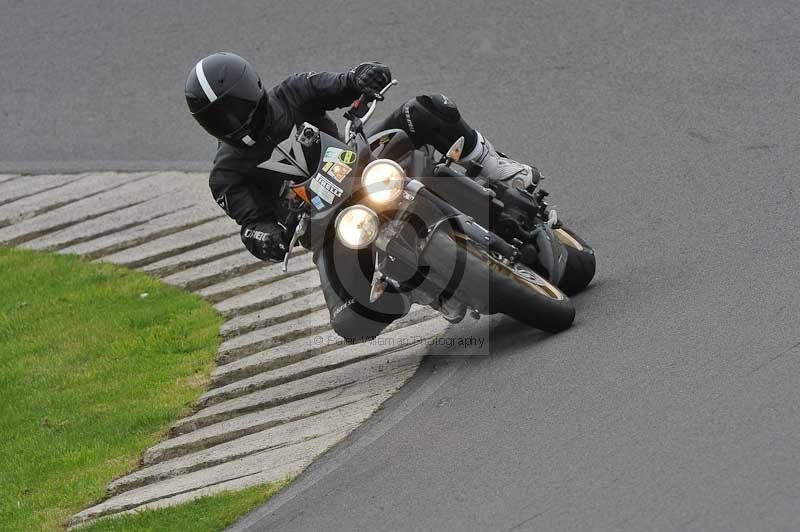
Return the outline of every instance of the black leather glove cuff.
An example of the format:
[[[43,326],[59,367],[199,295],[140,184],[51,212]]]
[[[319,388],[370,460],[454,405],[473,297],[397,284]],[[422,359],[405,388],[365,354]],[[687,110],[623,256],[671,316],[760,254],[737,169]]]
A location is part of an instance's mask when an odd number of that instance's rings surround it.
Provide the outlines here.
[[[266,260],[279,262],[283,259],[288,249],[288,238],[283,228],[275,222],[258,222],[253,224],[249,224],[241,228],[241,238],[245,246],[253,255],[262,260]]]

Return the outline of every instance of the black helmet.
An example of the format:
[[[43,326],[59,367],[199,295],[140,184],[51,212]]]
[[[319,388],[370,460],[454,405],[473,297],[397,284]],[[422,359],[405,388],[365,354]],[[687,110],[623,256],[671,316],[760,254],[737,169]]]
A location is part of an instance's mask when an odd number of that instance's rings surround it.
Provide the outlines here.
[[[260,78],[251,65],[240,56],[230,53],[220,52],[209,56],[198,62],[189,74],[186,82],[185,95],[190,110],[193,116],[204,129],[213,136],[229,144],[240,147],[254,145],[258,132],[253,123],[254,116],[263,114],[266,101]],[[263,117],[258,116],[259,127]]]

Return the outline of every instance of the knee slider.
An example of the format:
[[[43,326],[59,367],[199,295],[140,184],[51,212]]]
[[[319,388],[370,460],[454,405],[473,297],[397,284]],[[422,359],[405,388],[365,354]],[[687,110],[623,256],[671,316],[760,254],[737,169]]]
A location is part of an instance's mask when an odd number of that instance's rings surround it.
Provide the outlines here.
[[[434,95],[423,95],[416,98],[417,102],[428,111],[446,122],[458,122],[461,118],[460,113],[455,103],[445,95],[440,94]]]

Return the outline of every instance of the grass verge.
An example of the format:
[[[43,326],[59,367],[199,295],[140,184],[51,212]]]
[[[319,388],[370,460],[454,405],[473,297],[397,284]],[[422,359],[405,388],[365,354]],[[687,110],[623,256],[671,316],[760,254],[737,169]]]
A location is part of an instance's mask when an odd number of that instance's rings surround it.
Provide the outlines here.
[[[113,518],[102,519],[89,526],[80,529],[81,532],[141,532],[145,531],[162,532],[184,532],[188,530],[195,532],[213,532],[221,530],[232,524],[240,517],[248,511],[271,497],[291,480],[287,480],[235,492],[226,492],[198,499],[176,507],[149,510]]]
[[[196,296],[168,286],[144,274],[109,265],[87,263],[80,258],[0,248],[0,452],[0,530],[59,530],[69,516],[102,497],[108,481],[134,468],[142,451],[162,438],[169,424],[187,411],[206,384],[220,340],[218,333],[221,320],[213,308]],[[219,516],[231,515],[226,507]]]

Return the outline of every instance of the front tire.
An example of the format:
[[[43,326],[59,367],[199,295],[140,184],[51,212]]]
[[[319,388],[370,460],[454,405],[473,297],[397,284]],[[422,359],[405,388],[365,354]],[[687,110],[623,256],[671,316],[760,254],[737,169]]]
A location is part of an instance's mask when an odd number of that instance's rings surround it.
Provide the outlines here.
[[[503,313],[535,328],[554,333],[569,328],[574,321],[575,311],[571,301],[562,291],[525,265],[520,263],[509,264],[503,259],[492,255],[465,235],[457,233],[451,234],[445,231],[436,231],[423,254],[423,262],[430,267],[429,274],[432,278],[444,279],[452,296],[485,314]],[[464,263],[458,267],[460,276],[453,284],[453,262],[456,257]]]
[[[568,297],[556,287],[527,266],[521,263],[510,265],[491,257],[494,262],[491,266],[498,269],[499,276],[493,276],[491,292],[496,311],[501,312],[531,326],[553,333],[567,329],[572,325],[575,315],[575,309]]]

